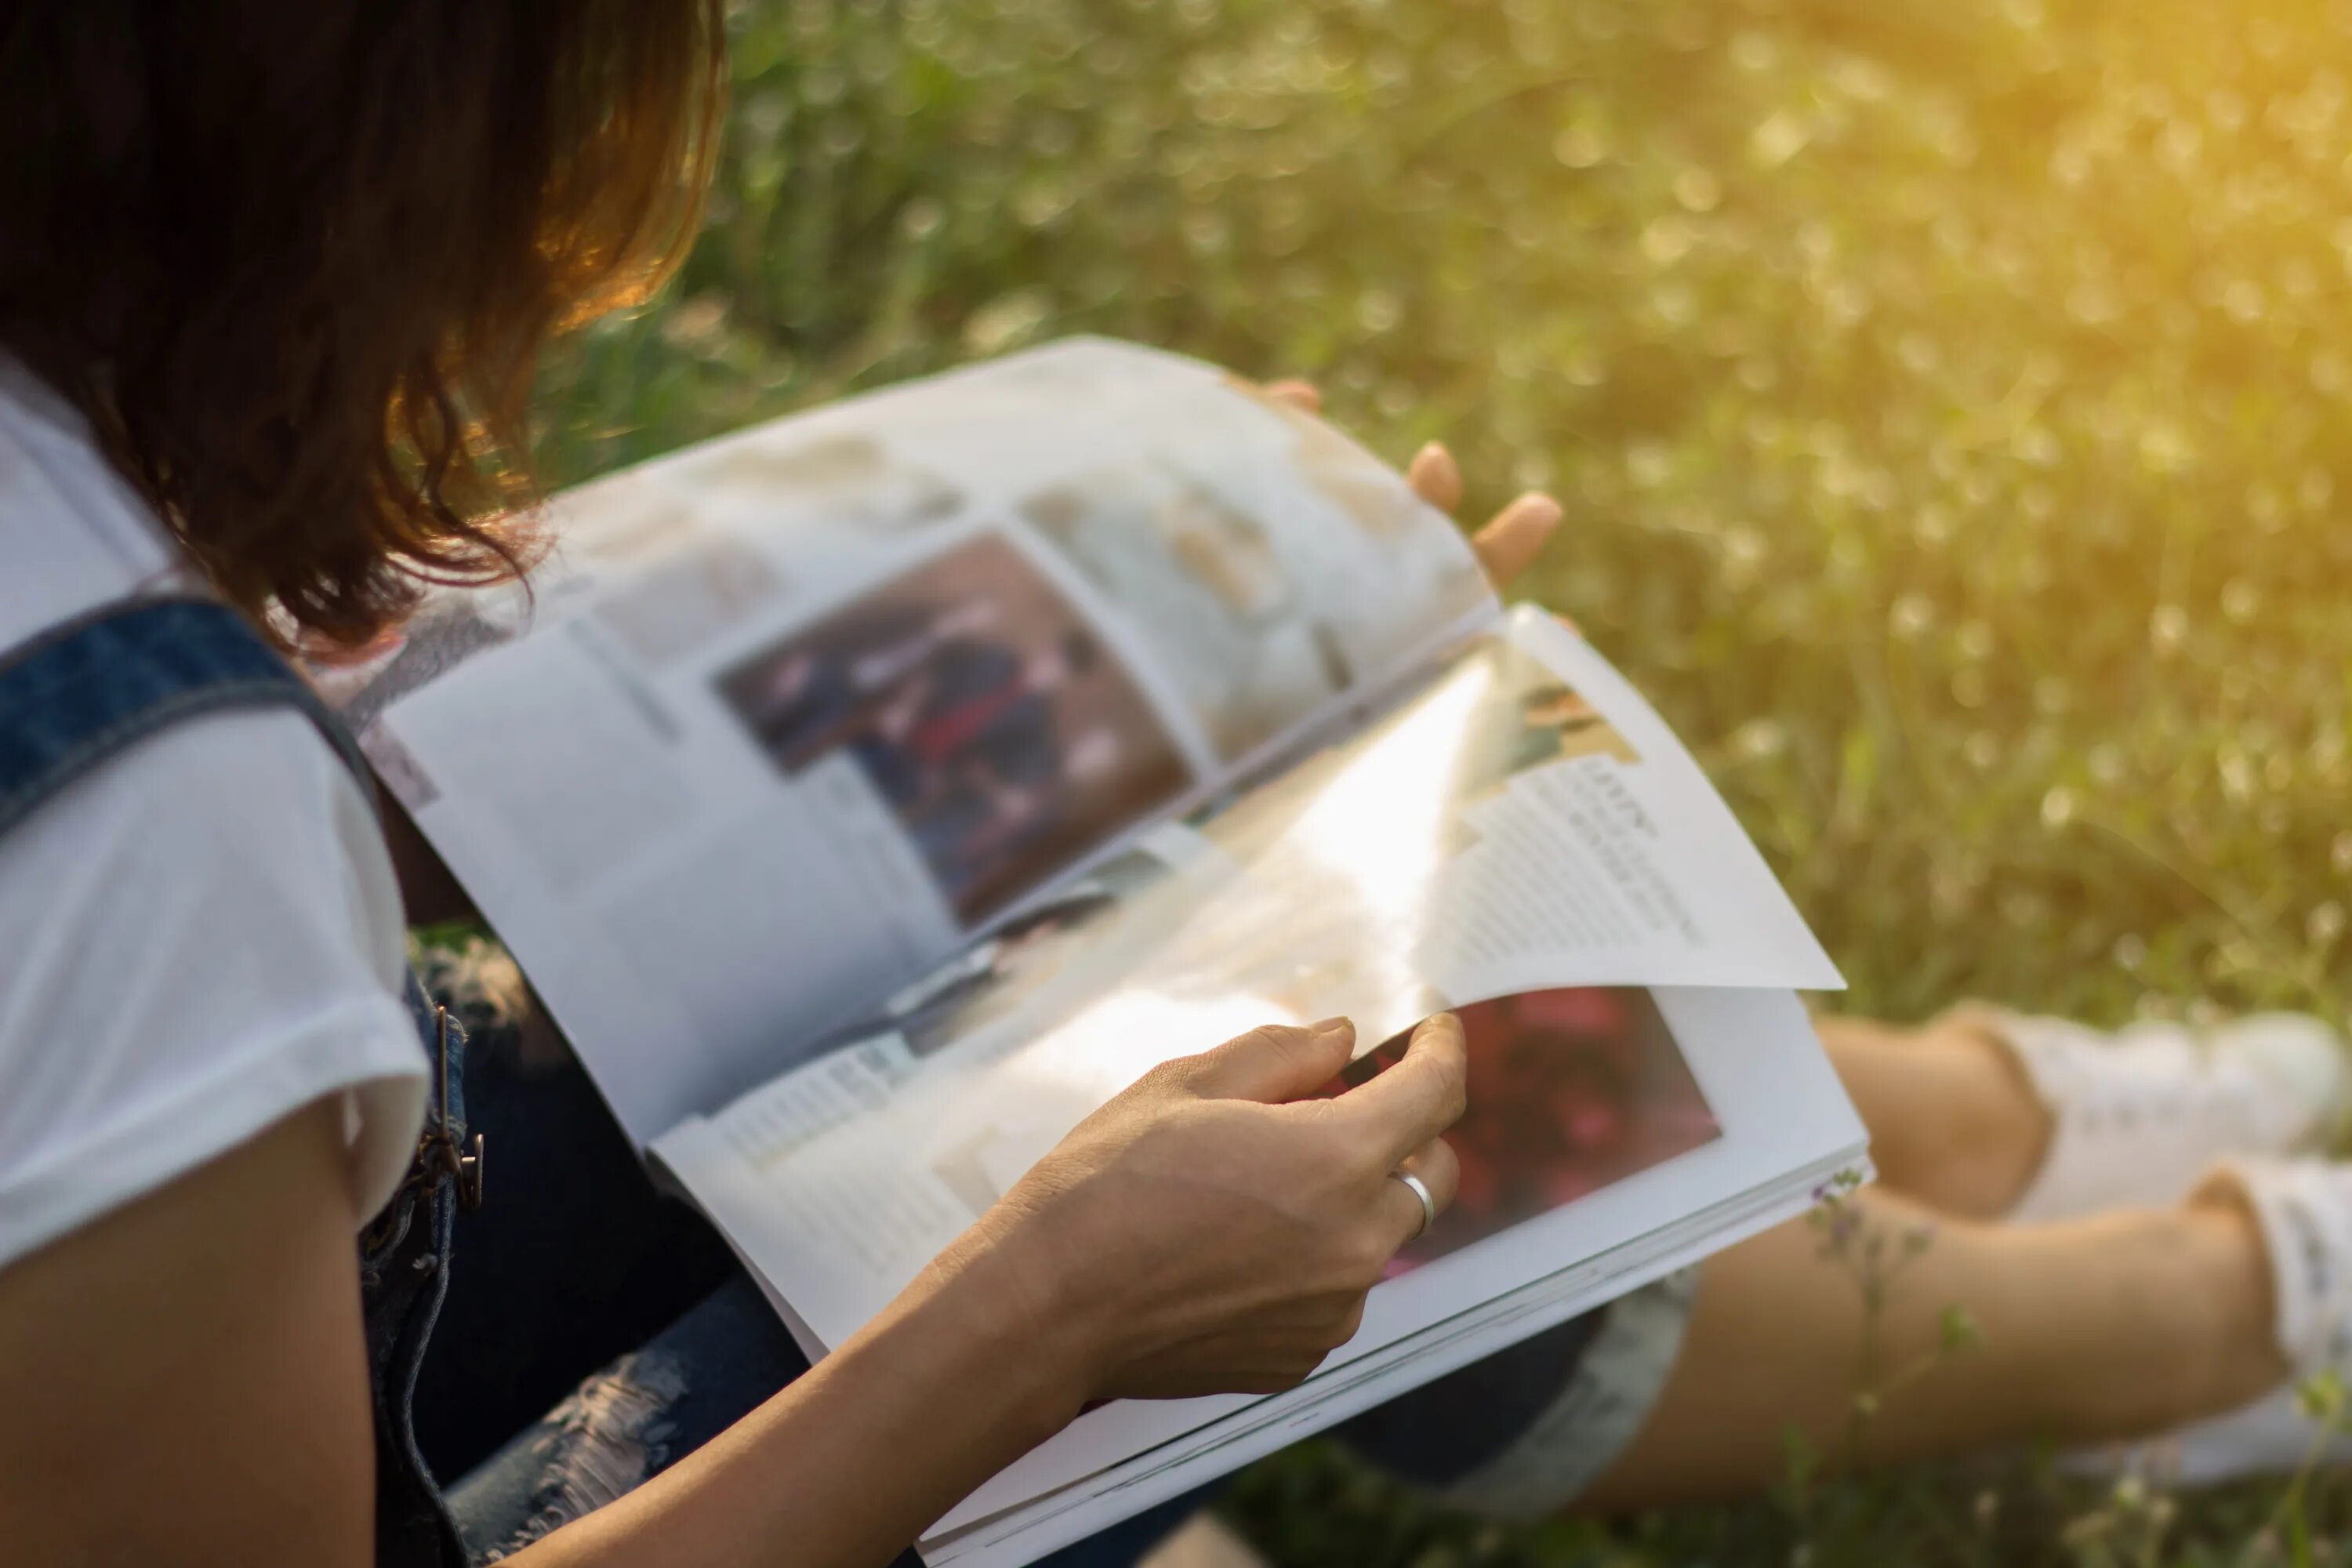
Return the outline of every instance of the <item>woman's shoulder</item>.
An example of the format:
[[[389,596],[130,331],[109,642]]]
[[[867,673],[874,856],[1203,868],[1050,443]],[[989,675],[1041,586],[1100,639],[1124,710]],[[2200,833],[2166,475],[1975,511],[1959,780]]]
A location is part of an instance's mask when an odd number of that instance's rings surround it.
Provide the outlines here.
[[[0,1265],[234,1147],[312,1100],[344,1096],[355,1186],[371,1208],[396,1184],[423,1111],[425,1055],[401,995],[404,948],[397,889],[371,813],[346,768],[304,718],[291,711],[226,712],[194,719],[146,740],[69,787],[0,837],[0,950],[12,955],[0,1015]]]
[[[0,1265],[226,1151],[305,1103],[342,1094],[359,1191],[379,1196],[397,1179],[422,1110],[424,1055],[403,1003],[404,935],[398,889],[369,803],[340,757],[302,714],[291,709],[212,712],[165,727],[72,781],[0,836],[0,943],[9,979],[0,1000]],[[10,647],[91,605],[149,587],[173,557],[160,541],[124,530],[109,477],[82,472],[70,431],[10,396],[0,378],[0,647]]]

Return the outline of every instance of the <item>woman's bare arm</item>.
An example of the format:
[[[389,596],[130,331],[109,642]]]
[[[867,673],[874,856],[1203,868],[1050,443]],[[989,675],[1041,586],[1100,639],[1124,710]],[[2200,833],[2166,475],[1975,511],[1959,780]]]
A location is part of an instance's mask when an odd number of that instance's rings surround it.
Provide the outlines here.
[[[363,1564],[372,1559],[372,1411],[339,1106],[322,1103],[299,1112],[237,1149],[0,1270],[0,1538],[7,1561],[74,1568],[86,1564]]]
[[[332,1108],[311,1108],[184,1179],[0,1272],[0,1536],[8,1560],[61,1567],[83,1563],[362,1564],[373,1560],[372,1419],[349,1199]],[[1034,1352],[1022,1312],[990,1282],[976,1278],[909,1293],[884,1321],[623,1510],[593,1516],[520,1557],[524,1563],[883,1563],[965,1492],[1070,1418],[1083,1394],[1067,1364]]]
[[[1349,1059],[1352,1030],[1265,1029],[1163,1067],[1085,1122],[875,1322],[722,1436],[628,1496],[515,1555],[527,1568],[731,1568],[788,1561],[806,1568],[878,1568],[980,1481],[1064,1424],[1089,1398],[1286,1388],[1353,1332],[1365,1294],[1421,1218],[1419,1201],[1387,1173],[1407,1161],[1442,1197],[1451,1193],[1455,1169],[1437,1134],[1460,1113],[1465,1065],[1457,1025],[1434,1020],[1398,1066],[1337,1100],[1306,1100]],[[339,1107],[321,1103],[167,1186],[0,1270],[0,1538],[26,1561],[58,1565],[127,1562],[258,1565],[368,1563],[374,1480],[370,1405]]]

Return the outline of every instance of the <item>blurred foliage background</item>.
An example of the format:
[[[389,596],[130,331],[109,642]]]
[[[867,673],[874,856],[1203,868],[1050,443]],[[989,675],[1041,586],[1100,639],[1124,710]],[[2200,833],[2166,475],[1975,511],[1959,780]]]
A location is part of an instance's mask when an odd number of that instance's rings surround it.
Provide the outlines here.
[[[1075,330],[1120,334],[1324,384],[1334,416],[1398,459],[1433,436],[1456,446],[1481,508],[1543,485],[1571,515],[1534,592],[1571,613],[1692,742],[1854,983],[1849,1005],[1910,1017],[1968,992],[2090,1017],[2293,1005],[2342,1016],[2352,828],[2352,3],[2305,0],[758,0],[730,13],[736,89],[709,232],[658,309],[579,339],[549,372],[547,461],[568,479],[808,403]],[[1829,1562],[1817,1545],[1748,1514],[1559,1535],[1446,1530],[1337,1460],[1304,1458],[1254,1481],[1243,1511],[1289,1563],[1587,1562],[1683,1561]],[[1871,1506],[1900,1547],[1856,1562],[2025,1562],[2025,1534],[1886,1494]],[[2053,1525],[2029,1555],[2105,1562]],[[2241,1515],[2217,1503],[2167,1539],[2235,1529]]]

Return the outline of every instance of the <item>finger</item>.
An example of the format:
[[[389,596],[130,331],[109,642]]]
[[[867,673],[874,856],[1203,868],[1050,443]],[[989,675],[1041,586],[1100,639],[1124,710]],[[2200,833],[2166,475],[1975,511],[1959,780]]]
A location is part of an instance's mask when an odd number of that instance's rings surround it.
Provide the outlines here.
[[[1263,1026],[1195,1058],[1184,1079],[1194,1091],[1207,1098],[1255,1100],[1265,1103],[1282,1103],[1310,1096],[1323,1088],[1349,1063],[1356,1037],[1352,1023],[1335,1017],[1305,1028],[1285,1026]]]
[[[1400,1163],[1397,1169],[1418,1176],[1429,1189],[1434,1208],[1441,1215],[1451,1206],[1458,1191],[1460,1170],[1458,1158],[1447,1141],[1441,1137],[1430,1141],[1414,1151]]]
[[[1267,395],[1276,400],[1286,403],[1307,413],[1320,413],[1322,399],[1318,388],[1312,383],[1298,379],[1285,379],[1266,384],[1264,389]]]
[[[1459,508],[1463,498],[1464,484],[1458,465],[1444,444],[1433,441],[1425,444],[1415,455],[1406,470],[1409,485],[1425,502],[1450,515]]]
[[[1559,503],[1548,495],[1531,491],[1512,501],[1474,536],[1472,545],[1489,581],[1500,588],[1519,575],[1536,558],[1559,527],[1564,514]]]
[[[1444,1132],[1459,1119],[1466,1105],[1467,1058],[1463,1026],[1452,1014],[1439,1014],[1416,1027],[1402,1059],[1336,1100],[1341,1114],[1357,1120],[1370,1136],[1381,1170],[1386,1170]]]
[[[1393,1224],[1389,1233],[1399,1249],[1418,1239],[1424,1230],[1424,1214],[1419,1196],[1397,1176],[1410,1173],[1427,1187],[1431,1195],[1430,1225],[1451,1205],[1459,1184],[1459,1164],[1449,1145],[1440,1139],[1431,1141],[1406,1157],[1382,1184],[1382,1212]]]
[[[1360,1295],[1342,1311],[1326,1324],[1320,1336],[1329,1351],[1335,1351],[1352,1340],[1360,1328],[1368,1297]]]

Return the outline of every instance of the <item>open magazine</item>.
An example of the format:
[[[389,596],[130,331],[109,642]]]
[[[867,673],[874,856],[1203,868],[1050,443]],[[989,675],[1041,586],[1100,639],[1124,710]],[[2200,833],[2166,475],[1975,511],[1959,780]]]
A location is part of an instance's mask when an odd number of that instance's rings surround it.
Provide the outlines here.
[[[722,1231],[813,1357],[853,1334],[1077,1121],[1153,1065],[1265,1023],[1353,1017],[1369,1072],[1420,1018],[1461,1013],[1473,1058],[1458,1200],[1373,1292],[1358,1335],[1291,1393],[1100,1406],[964,1500],[919,1542],[928,1562],[1011,1568],[1788,1217],[1864,1153],[1864,1136],[1791,991],[1838,986],[1836,972],[1686,751],[1622,677],[1558,620],[1497,603],[1453,524],[1331,427],[1205,365],[1129,345],[1081,339],[871,395],[678,452],[562,497],[559,557],[520,590],[446,595],[346,700],[372,760],[507,942],[635,1142]]]

